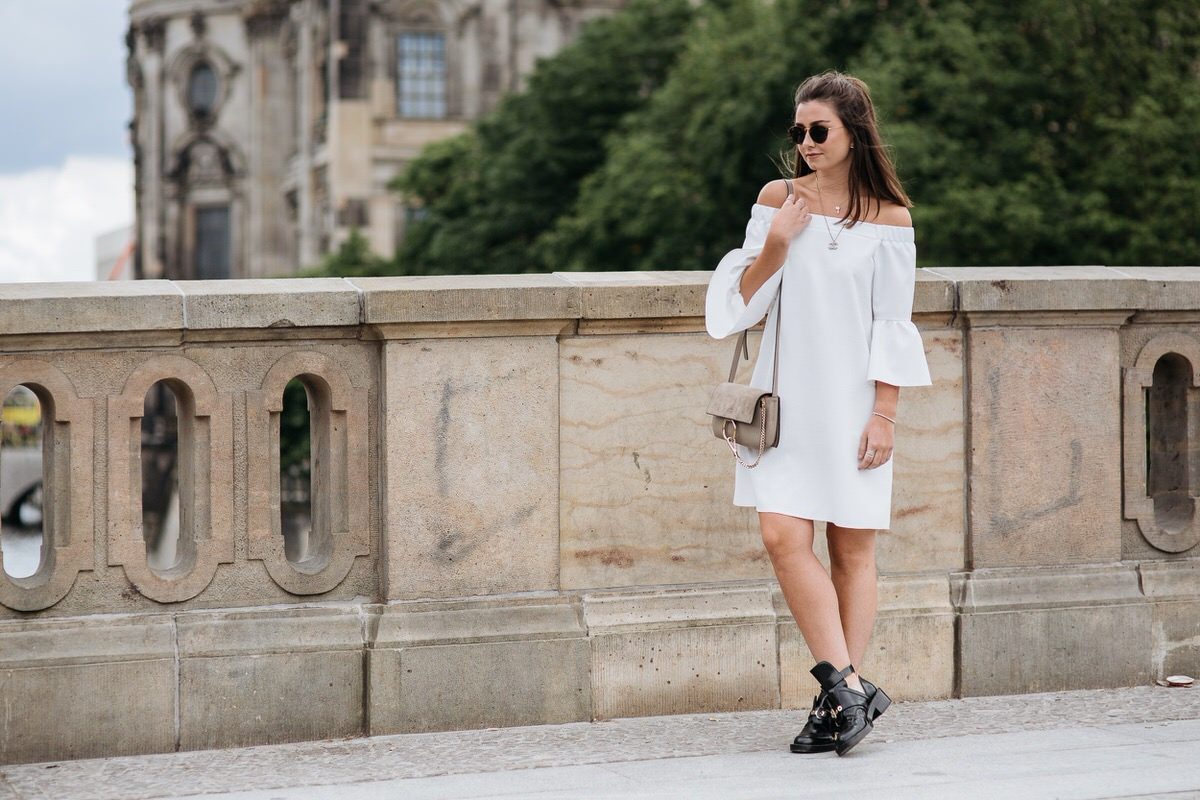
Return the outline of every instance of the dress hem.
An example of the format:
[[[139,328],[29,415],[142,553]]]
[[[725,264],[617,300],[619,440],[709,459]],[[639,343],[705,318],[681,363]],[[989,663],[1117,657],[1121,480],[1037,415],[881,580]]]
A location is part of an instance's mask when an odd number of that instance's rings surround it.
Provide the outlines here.
[[[877,525],[873,526],[857,524],[853,525],[846,524],[817,515],[806,515],[790,511],[771,508],[761,508],[753,503],[740,503],[735,501],[733,505],[737,507],[755,508],[759,513],[775,513],[815,522],[820,521],[831,523],[841,528],[867,530],[890,530],[890,525],[881,526]]]

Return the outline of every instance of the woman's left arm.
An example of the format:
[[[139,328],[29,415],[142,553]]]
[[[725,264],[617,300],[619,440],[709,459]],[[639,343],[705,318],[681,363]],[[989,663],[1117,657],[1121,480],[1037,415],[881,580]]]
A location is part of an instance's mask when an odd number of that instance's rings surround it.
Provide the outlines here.
[[[901,238],[881,240],[875,254],[872,287],[872,333],[867,378],[875,383],[875,400],[873,410],[895,420],[900,386],[923,386],[932,384],[920,333],[911,319],[915,288],[916,266],[915,243]],[[894,427],[891,421],[872,412],[860,438],[859,469],[879,467],[892,456]]]

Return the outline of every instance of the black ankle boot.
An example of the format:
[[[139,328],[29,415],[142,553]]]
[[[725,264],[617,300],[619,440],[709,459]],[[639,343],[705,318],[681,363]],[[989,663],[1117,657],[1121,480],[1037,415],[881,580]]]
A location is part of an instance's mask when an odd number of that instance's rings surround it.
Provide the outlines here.
[[[870,717],[873,722],[889,707],[892,701],[889,696],[869,681],[860,676],[859,679],[864,688],[865,692],[869,699],[868,704],[868,708],[870,712]]]
[[[840,757],[856,745],[872,728],[873,720],[890,705],[890,699],[876,688],[875,698],[869,697],[866,693],[850,688],[845,682],[845,678],[854,671],[852,664],[840,671],[827,661],[821,661],[810,670],[829,697],[828,703],[835,710],[836,730],[835,750]]]
[[[823,690],[815,699],[807,722],[790,747],[792,753],[819,753],[834,750],[836,745],[834,716],[828,704],[828,696]]]

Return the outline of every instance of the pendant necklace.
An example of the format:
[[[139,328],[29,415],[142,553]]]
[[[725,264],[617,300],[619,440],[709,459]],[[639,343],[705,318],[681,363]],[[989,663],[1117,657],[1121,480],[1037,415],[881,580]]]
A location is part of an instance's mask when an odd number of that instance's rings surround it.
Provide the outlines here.
[[[837,250],[838,246],[837,239],[844,230],[844,226],[836,236],[832,235],[829,226],[828,218],[824,215],[822,215],[825,221],[827,232],[830,236],[830,241],[826,248],[830,250]],[[822,206],[824,206],[823,196],[820,189],[819,172],[816,172],[816,180],[818,191]],[[834,211],[840,213],[841,206],[834,206]]]

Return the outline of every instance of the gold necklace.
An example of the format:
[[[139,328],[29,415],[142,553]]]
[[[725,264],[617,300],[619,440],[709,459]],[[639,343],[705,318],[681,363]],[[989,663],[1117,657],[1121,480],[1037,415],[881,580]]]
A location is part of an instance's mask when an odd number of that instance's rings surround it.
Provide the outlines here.
[[[825,221],[827,232],[830,236],[830,241],[826,248],[830,250],[838,250],[837,239],[846,228],[841,228],[836,236],[831,234],[827,215],[822,215]],[[818,192],[822,207],[824,207],[824,202],[820,187],[819,172],[816,172],[816,181]],[[840,214],[841,206],[835,206],[834,210]]]

